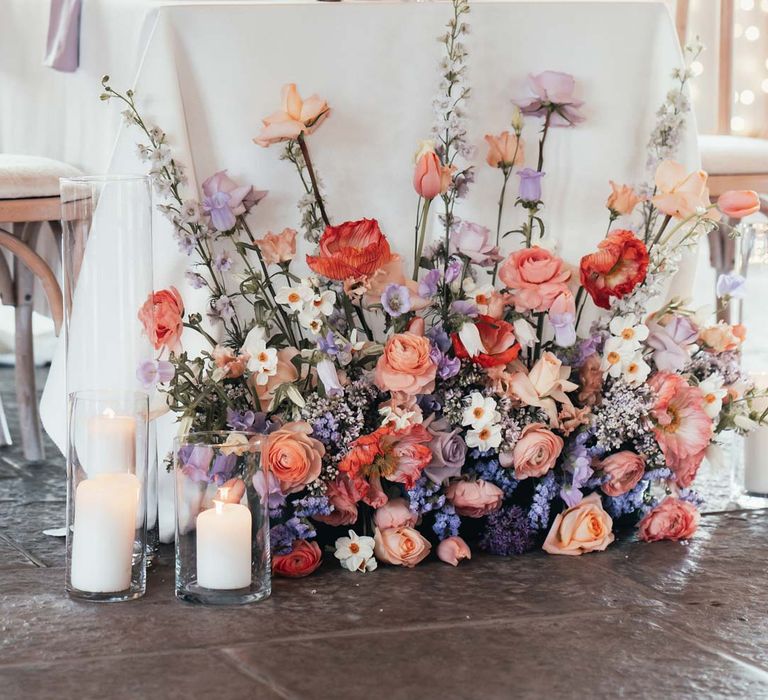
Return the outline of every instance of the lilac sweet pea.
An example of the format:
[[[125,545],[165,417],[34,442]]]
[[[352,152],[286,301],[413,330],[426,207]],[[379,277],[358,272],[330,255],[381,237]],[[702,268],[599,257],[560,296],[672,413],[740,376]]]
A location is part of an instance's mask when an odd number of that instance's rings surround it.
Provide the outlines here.
[[[520,177],[519,198],[525,202],[537,202],[541,200],[542,193],[541,188],[541,177],[546,173],[534,170],[531,168],[525,168],[517,173]]]
[[[734,273],[729,273],[720,275],[717,281],[716,292],[718,298],[732,297],[733,298],[743,298],[745,294],[745,285],[746,281],[744,277]]]
[[[248,432],[253,426],[257,415],[252,410],[240,411],[234,410],[228,407],[226,417],[227,425],[233,430]]]
[[[441,271],[436,268],[431,270],[430,270],[424,275],[419,283],[418,290],[419,296],[425,299],[428,299],[434,296],[437,292],[441,275]]]
[[[492,233],[489,229],[478,224],[466,221],[460,221],[452,230],[450,236],[450,252],[465,255],[472,263],[488,267],[501,259],[498,248],[493,243]]]
[[[446,268],[445,277],[445,283],[450,284],[460,277],[462,271],[463,265],[461,260],[454,258],[451,259]]]
[[[555,341],[559,346],[564,348],[573,346],[577,339],[575,327],[575,318],[574,314],[568,313],[554,314],[556,313],[549,313],[549,320],[554,330],[555,336]]]
[[[223,484],[230,479],[237,465],[237,455],[233,453],[228,454],[218,454],[213,461],[213,464],[210,475],[209,480],[219,486]]]
[[[174,375],[175,371],[173,366],[170,362],[166,361],[145,360],[140,363],[137,372],[137,378],[145,389],[153,388],[156,384],[170,382]]]
[[[555,71],[545,71],[537,75],[529,75],[528,86],[532,96],[529,100],[517,102],[523,114],[544,117],[549,113],[550,117],[549,125],[553,127],[566,127],[573,126],[584,121],[584,117],[577,111],[584,105],[583,101],[574,99],[575,81],[571,74]]]
[[[285,497],[282,493],[277,479],[272,472],[259,471],[253,477],[253,484],[254,488],[259,495],[262,501],[266,501],[270,510],[281,507],[285,502]]]
[[[236,217],[244,214],[266,196],[266,192],[255,191],[251,185],[245,186],[239,186],[229,178],[224,170],[216,173],[204,181],[202,187],[204,196],[201,209],[210,215],[213,226],[219,231],[227,231],[233,228],[236,222]]]
[[[665,326],[655,323],[650,325],[650,334],[647,340],[647,344],[654,349],[653,358],[657,368],[662,371],[680,372],[690,358],[690,348],[698,338],[698,330],[690,320],[683,316],[674,316]]]
[[[182,473],[193,481],[198,482],[209,482],[208,471],[214,455],[214,451],[212,447],[204,445],[191,445],[187,444],[182,446],[179,450],[178,455],[178,459],[182,466]]]
[[[457,300],[452,302],[450,308],[451,312],[465,316],[472,317],[476,317],[479,312],[476,304],[469,300]]]

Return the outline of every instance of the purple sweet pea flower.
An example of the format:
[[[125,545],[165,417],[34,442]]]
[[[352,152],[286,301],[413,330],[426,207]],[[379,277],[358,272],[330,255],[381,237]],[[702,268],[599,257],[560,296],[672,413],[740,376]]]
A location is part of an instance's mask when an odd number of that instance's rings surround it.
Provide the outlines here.
[[[427,331],[426,335],[434,345],[435,345],[444,353],[448,351],[452,345],[450,338],[443,328],[441,323],[434,326]]]
[[[583,106],[584,102],[573,98],[576,82],[571,74],[555,71],[545,71],[537,75],[529,75],[528,84],[531,95],[530,100],[517,102],[523,114],[542,117],[551,114],[549,125],[553,127],[566,127],[573,126],[585,120],[578,110]]]
[[[319,350],[329,356],[334,357],[339,353],[339,349],[336,343],[335,337],[333,332],[329,331],[325,337],[318,337],[316,342]]]
[[[541,200],[542,193],[541,190],[541,177],[546,173],[534,170],[531,168],[525,168],[517,172],[520,178],[519,197],[523,202],[537,202]]]
[[[197,273],[192,270],[188,270],[185,274],[186,279],[189,284],[195,289],[199,289],[206,286],[206,282],[205,278],[201,275]]]
[[[198,482],[208,481],[208,470],[214,455],[214,451],[212,447],[205,445],[185,445],[180,448],[178,455],[179,460],[182,465],[182,473],[193,481]]]
[[[456,300],[451,303],[450,309],[452,313],[454,313],[470,317],[476,317],[479,312],[475,303],[469,300]]]
[[[392,318],[397,317],[408,312],[411,308],[411,303],[410,294],[408,288],[402,285],[390,284],[384,290],[381,297],[381,302],[384,309]]]
[[[234,453],[228,454],[220,453],[214,458],[209,480],[219,486],[223,484],[230,479],[237,464],[237,457]]]
[[[743,298],[745,294],[745,285],[746,281],[744,277],[734,273],[720,274],[717,281],[716,292],[718,298],[730,297],[735,298]]]
[[[683,316],[674,316],[665,326],[655,323],[650,325],[650,333],[646,343],[654,349],[653,359],[658,369],[662,371],[680,372],[690,358],[690,348],[698,338],[698,330],[690,320]]]
[[[233,262],[231,257],[227,251],[223,251],[216,254],[213,264],[216,269],[221,272],[225,272],[230,270],[232,266]]]
[[[432,269],[425,274],[419,283],[418,290],[419,296],[425,299],[428,299],[434,296],[437,292],[441,275],[441,271],[438,269]]]
[[[202,209],[210,215],[213,226],[219,231],[227,231],[233,228],[236,222],[236,217],[244,214],[253,206],[266,196],[266,192],[255,191],[251,185],[245,186],[239,186],[229,178],[224,170],[216,173],[203,182],[202,189],[205,196],[202,202]]]
[[[145,389],[149,389],[160,383],[165,383],[170,382],[175,373],[174,367],[170,362],[166,361],[145,360],[140,363],[137,372],[137,378]]]
[[[568,508],[578,505],[583,499],[583,493],[577,488],[573,486],[564,486],[560,489],[560,496]]]
[[[563,348],[570,347],[575,344],[577,339],[575,327],[575,316],[571,313],[563,313],[559,314],[553,313],[549,313],[549,320],[554,330],[556,344]]]
[[[272,472],[259,471],[253,477],[253,484],[254,488],[259,495],[262,501],[266,501],[270,510],[281,507],[285,502],[285,497],[281,491],[278,480]]]
[[[498,247],[494,246],[491,231],[487,228],[475,223],[461,220],[452,230],[450,234],[450,252],[465,255],[472,263],[484,266],[491,265],[501,260]]]
[[[238,411],[234,410],[228,407],[226,416],[227,426],[234,430],[248,432],[253,426],[257,415],[252,410]]]
[[[463,264],[461,260],[453,258],[447,265],[445,275],[445,283],[450,284],[459,278],[463,268]]]
[[[443,355],[438,366],[437,372],[441,379],[445,380],[455,376],[460,372],[461,364],[459,358],[451,358],[446,355]]]

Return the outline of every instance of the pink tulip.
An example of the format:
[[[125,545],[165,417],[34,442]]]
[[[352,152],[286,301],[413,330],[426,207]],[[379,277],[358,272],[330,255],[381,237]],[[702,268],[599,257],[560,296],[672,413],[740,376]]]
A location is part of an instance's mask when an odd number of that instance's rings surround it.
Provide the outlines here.
[[[427,151],[421,155],[417,161],[413,181],[414,188],[420,196],[430,200],[442,192],[442,168],[437,154],[433,151]]]
[[[749,190],[732,190],[724,193],[718,198],[718,209],[724,214],[730,218],[739,219],[755,213],[760,210],[760,199],[756,192]]]

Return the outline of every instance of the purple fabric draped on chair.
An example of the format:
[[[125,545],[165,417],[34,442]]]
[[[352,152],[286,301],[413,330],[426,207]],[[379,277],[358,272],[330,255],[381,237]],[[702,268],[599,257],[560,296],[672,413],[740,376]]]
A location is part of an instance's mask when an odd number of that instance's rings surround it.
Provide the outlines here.
[[[79,52],[81,0],[51,0],[46,52],[44,64],[56,70],[67,72],[74,72],[79,66]]]

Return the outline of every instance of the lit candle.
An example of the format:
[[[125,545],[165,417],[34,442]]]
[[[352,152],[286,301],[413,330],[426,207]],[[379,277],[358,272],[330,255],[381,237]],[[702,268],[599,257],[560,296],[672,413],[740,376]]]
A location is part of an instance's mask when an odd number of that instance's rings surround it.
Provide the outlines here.
[[[251,531],[252,523],[250,510],[245,505],[214,500],[214,507],[201,512],[196,519],[197,582],[199,586],[210,589],[229,590],[249,587],[251,583]]]
[[[120,416],[110,409],[106,409],[103,414],[90,417],[87,423],[87,434],[83,467],[90,477],[104,473],[118,473],[133,472],[135,467],[136,419],[131,416]]]
[[[118,592],[130,588],[134,539],[140,492],[140,481],[134,474],[100,474],[94,478],[84,480],[77,487],[75,497],[75,510],[71,558],[71,584],[76,589],[89,592]]]
[[[745,437],[744,487],[748,493],[758,495],[768,495],[768,426],[762,424]],[[768,391],[768,373],[754,373],[750,376],[757,390],[762,393]],[[761,397],[752,402],[753,407],[760,415],[768,408],[768,397]]]

